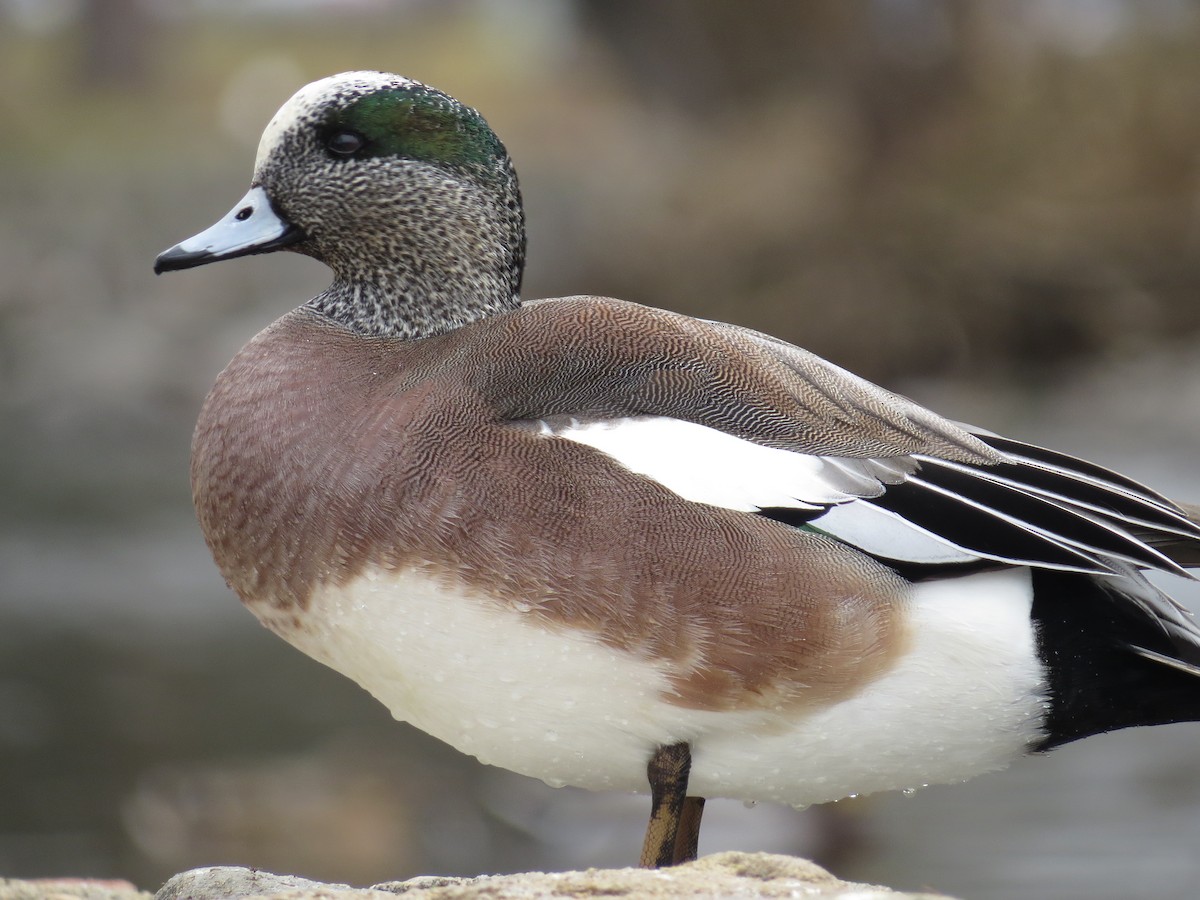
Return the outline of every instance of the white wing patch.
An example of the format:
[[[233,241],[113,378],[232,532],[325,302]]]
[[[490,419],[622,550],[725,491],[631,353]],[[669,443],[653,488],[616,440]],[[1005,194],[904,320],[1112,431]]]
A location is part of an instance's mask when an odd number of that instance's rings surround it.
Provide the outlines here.
[[[588,445],[610,456],[629,470],[652,479],[686,500],[747,512],[778,508],[817,512],[813,526],[850,545],[887,558],[934,564],[971,562],[979,557],[897,515],[859,500],[880,496],[888,485],[903,482],[917,465],[909,458],[879,460],[816,456],[760,445],[706,426],[667,417],[644,416],[605,420],[553,419],[534,423],[539,433]]]
[[[920,527],[895,513],[869,503],[851,503],[843,506],[835,506],[812,523],[814,527],[844,542],[875,556],[923,564],[957,564],[978,561],[981,557],[958,546],[945,538]]]
[[[884,483],[878,475],[891,469],[868,460],[823,458],[759,445],[710,427],[666,417],[643,416],[599,421],[563,420],[538,422],[540,432],[581,443],[602,451],[633,472],[649,477],[687,500],[748,512],[774,507],[813,510],[883,493]]]

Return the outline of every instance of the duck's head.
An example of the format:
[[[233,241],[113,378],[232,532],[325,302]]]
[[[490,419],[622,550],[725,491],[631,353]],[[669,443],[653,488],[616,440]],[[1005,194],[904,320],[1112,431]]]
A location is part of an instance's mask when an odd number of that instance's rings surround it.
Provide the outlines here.
[[[437,332],[515,305],[523,269],[525,236],[522,207],[515,172],[503,145],[479,113],[438,90],[400,76],[377,72],[353,72],[332,76],[307,85],[286,102],[267,125],[260,142],[250,191],[217,224],[165,251],[156,259],[155,272],[187,268],[226,259],[285,248],[312,256],[331,266],[335,283],[311,304],[359,331],[410,336]]]

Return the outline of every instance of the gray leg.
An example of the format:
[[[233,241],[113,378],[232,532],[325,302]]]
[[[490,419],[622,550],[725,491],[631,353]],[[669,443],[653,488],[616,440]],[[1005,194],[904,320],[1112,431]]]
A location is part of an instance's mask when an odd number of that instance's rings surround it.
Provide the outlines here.
[[[695,859],[701,816],[704,802],[703,798],[687,797],[687,787],[691,761],[690,747],[685,742],[657,748],[646,769],[652,792],[652,810],[645,837],[640,863],[641,867],[656,868],[677,864]]]
[[[676,839],[672,864],[679,864],[694,861],[697,857],[699,834],[702,815],[706,798],[693,796],[686,796],[683,803]]]

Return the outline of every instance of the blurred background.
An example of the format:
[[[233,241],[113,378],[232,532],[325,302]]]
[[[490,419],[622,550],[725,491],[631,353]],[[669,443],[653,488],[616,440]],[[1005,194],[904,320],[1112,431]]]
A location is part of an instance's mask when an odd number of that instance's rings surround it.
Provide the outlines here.
[[[508,145],[522,175],[531,235],[526,297],[598,292],[769,330],[954,416],[1118,467],[1186,500],[1200,494],[1200,5],[1189,0],[755,0],[750,3],[649,0],[0,0],[0,875],[124,877],[148,889],[185,867],[234,862],[358,884],[425,873],[464,874],[631,863],[637,856],[647,799],[559,790],[479,765],[399,724],[359,689],[266,634],[223,587],[192,518],[186,470],[191,426],[213,376],[254,332],[326,285],[323,268],[285,253],[154,279],[153,256],[221,216],[244,193],[259,132],[275,108],[304,82],[341,70],[379,67],[430,82],[482,110]],[[812,856],[844,877],[986,898],[1194,897],[1200,868],[1200,727],[1184,725],[1103,736],[964,785],[869,798],[806,811],[712,803],[700,850],[761,849]]]

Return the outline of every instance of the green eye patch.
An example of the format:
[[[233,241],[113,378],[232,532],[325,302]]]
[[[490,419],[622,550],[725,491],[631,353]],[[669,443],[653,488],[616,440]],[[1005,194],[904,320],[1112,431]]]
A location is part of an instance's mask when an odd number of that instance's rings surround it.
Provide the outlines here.
[[[358,99],[331,114],[322,125],[322,135],[325,140],[342,131],[356,132],[366,140],[364,146],[354,155],[359,158],[392,156],[417,160],[481,175],[497,171],[497,164],[508,158],[504,147],[483,118],[475,110],[423,85],[414,84],[381,89]]]

